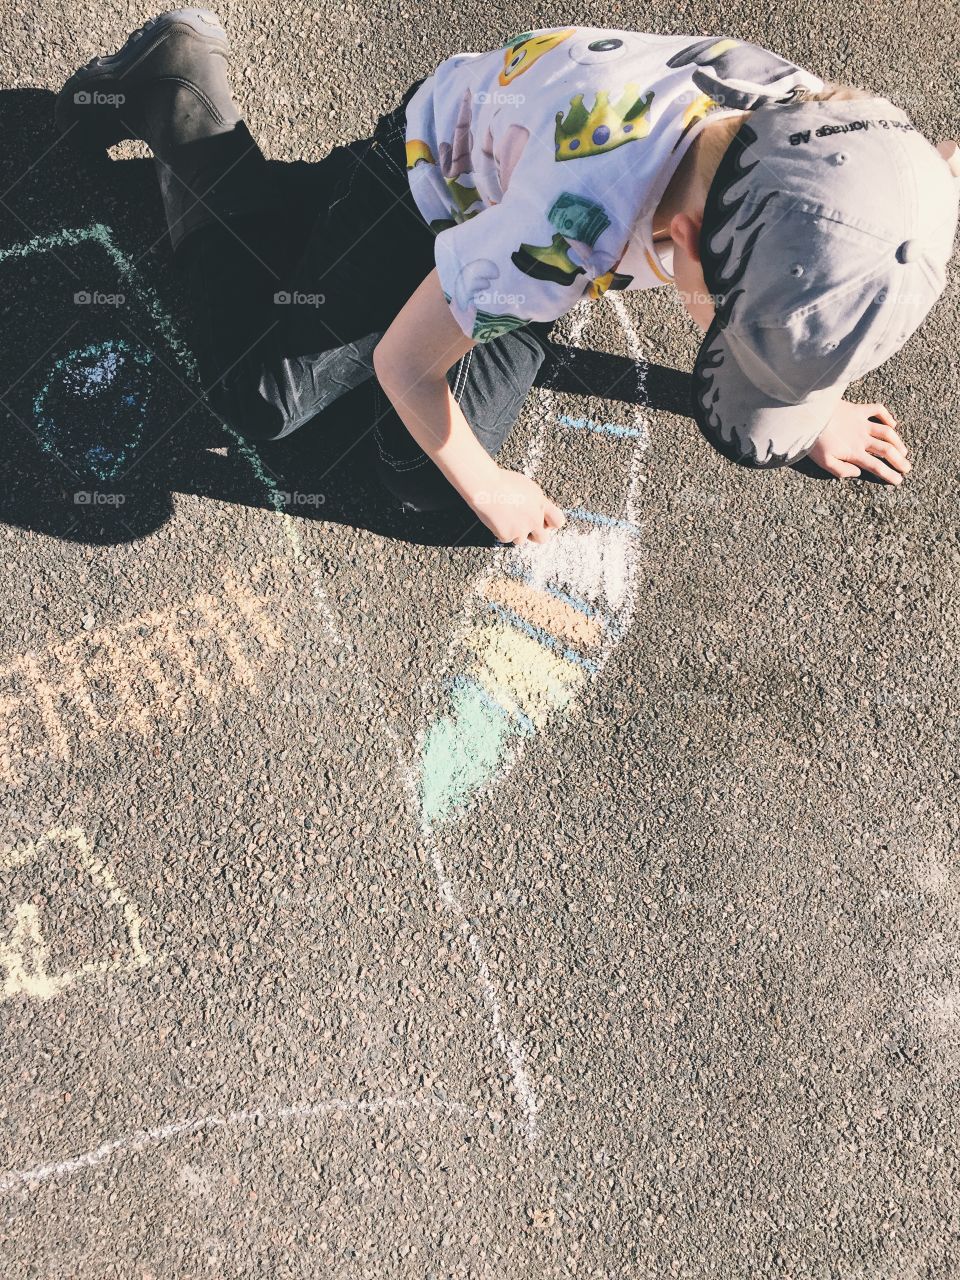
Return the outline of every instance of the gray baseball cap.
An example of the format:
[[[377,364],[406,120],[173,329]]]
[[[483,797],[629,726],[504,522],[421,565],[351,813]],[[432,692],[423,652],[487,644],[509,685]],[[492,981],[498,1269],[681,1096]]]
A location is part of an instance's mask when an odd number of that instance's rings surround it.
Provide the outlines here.
[[[944,287],[957,226],[960,183],[944,156],[915,129],[905,112],[884,98],[764,103],[749,114],[723,156],[707,196],[700,245],[704,278],[715,304],[715,318],[700,347],[693,375],[694,416],[703,434],[727,458],[752,467],[776,467],[803,458],[829,420],[848,385],[892,356],[919,326]]]

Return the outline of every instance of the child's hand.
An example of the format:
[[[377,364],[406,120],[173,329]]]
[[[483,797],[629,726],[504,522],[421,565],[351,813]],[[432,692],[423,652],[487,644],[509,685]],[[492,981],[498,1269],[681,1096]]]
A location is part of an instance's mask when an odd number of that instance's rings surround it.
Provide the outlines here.
[[[807,456],[824,470],[839,478],[857,477],[865,470],[892,484],[899,485],[903,476],[913,465],[906,459],[906,446],[895,429],[896,420],[883,404],[857,404],[841,400],[837,410]]]
[[[485,479],[486,487],[477,491],[470,499],[471,507],[499,541],[519,545],[530,539],[535,542],[546,542],[556,529],[561,528],[565,522],[564,514],[543,492],[537,483],[520,473],[497,466],[491,477]]]

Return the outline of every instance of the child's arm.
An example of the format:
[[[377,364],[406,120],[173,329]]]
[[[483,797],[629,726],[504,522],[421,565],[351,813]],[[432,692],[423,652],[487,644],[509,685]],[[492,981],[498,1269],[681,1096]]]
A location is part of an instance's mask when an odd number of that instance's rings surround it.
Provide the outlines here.
[[[380,384],[412,436],[499,540],[519,544],[529,539],[542,543],[565,522],[562,513],[534,481],[515,471],[500,467],[479,443],[451,393],[446,378],[448,369],[475,344],[462,332],[443,295],[435,268],[409,299],[381,339],[373,353],[374,370]]]
[[[911,470],[912,465],[906,457],[906,445],[896,430],[896,420],[883,404],[857,404],[842,400],[827,426],[806,455],[825,471],[839,478],[857,477],[865,470],[894,485],[900,485],[903,474]]]

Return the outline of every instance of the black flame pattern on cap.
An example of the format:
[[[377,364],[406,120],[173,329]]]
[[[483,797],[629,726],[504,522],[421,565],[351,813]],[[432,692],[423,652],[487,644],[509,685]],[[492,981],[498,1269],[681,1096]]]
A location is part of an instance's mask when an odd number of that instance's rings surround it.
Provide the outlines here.
[[[745,290],[740,286],[758,240],[766,224],[763,216],[770,202],[780,193],[775,189],[767,191],[744,221],[737,222],[752,188],[748,185],[731,198],[733,189],[747,178],[760,161],[749,158],[749,149],[758,141],[758,135],[747,121],[740,128],[722,158],[705,203],[700,249],[704,280],[715,301],[715,318],[705,337],[694,368],[692,382],[694,416],[701,431],[715,449],[732,462],[755,468],[769,469],[795,462],[805,454],[804,440],[781,454],[773,453],[760,460],[756,442],[738,433],[732,426],[725,430],[715,375],[728,357],[719,340]],[[713,247],[718,239],[726,242],[723,250]]]
[[[705,283],[715,299],[717,318],[723,328],[732,317],[734,306],[744,290],[735,288],[743,277],[764,224],[759,219],[769,200],[778,193],[769,191],[755,211],[739,226],[735,223],[752,188],[745,186],[739,195],[728,201],[727,195],[757,167],[758,161],[749,162],[747,151],[757,140],[757,134],[749,123],[744,123],[734,137],[723,156],[709,190],[705,204],[700,244],[701,261]],[[724,250],[715,250],[713,242],[725,232],[729,233],[729,242]],[[737,232],[753,227],[745,242]]]

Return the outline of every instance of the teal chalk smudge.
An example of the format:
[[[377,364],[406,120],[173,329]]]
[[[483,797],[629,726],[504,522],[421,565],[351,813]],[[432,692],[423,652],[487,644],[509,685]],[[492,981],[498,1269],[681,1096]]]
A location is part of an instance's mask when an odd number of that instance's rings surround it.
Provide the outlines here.
[[[187,378],[195,384],[199,382],[199,370],[194,353],[180,335],[174,321],[163,307],[157,294],[133,262],[115,243],[109,227],[101,223],[94,223],[86,227],[65,228],[55,234],[34,237],[28,241],[0,250],[0,264],[9,259],[24,258],[32,254],[94,242],[102,248],[139,301],[147,310],[157,330],[180,363]],[[223,431],[232,439],[239,453],[256,478],[264,487],[271,507],[279,513],[285,509],[276,480],[267,473],[255,448],[222,422]],[[87,467],[102,479],[109,479],[109,472],[101,470],[114,465],[112,451],[104,446],[93,445],[84,457]],[[138,398],[130,390],[120,400],[129,409],[134,407]],[[118,339],[116,344],[122,348],[123,342]]]
[[[54,362],[33,403],[39,443],[45,452],[59,458],[79,474],[107,482],[116,478],[141,440],[153,387],[150,367],[154,356],[149,351],[118,338],[75,349]],[[100,435],[100,440],[90,445],[90,434]]]
[[[516,731],[516,725],[475,681],[464,678],[457,683],[451,698],[451,715],[440,719],[431,726],[425,738],[421,759],[421,798],[423,818],[430,824],[441,821],[463,804],[494,775],[501,761],[507,741]]]

